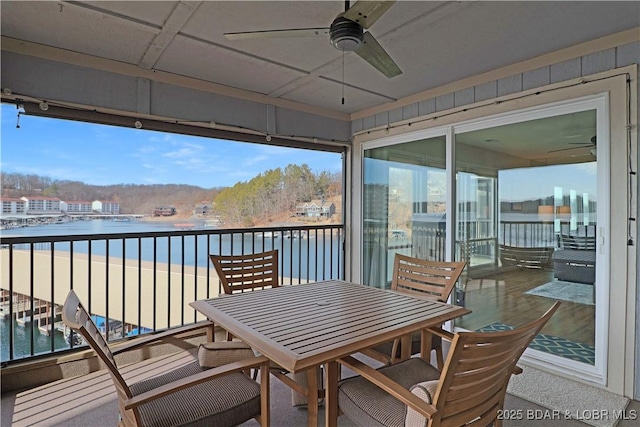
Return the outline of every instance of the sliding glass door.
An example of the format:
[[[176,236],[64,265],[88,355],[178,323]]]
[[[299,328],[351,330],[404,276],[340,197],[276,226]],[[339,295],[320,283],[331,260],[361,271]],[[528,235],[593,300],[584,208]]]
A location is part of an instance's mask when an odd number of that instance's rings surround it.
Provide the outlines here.
[[[465,306],[472,312],[454,322],[457,329],[496,331],[515,327],[537,317],[556,300],[562,301],[561,308],[530,347],[528,355],[542,363],[550,363],[591,379],[604,377],[606,329],[607,303],[605,290],[608,267],[608,248],[598,236],[608,229],[609,200],[605,190],[608,173],[607,109],[605,97],[594,96],[584,99],[443,127],[435,137],[433,130],[401,140],[376,141],[363,146],[363,215],[362,280],[364,284],[383,288],[390,287],[394,255],[400,253],[428,260],[465,260],[467,266],[451,301]]]
[[[596,240],[598,195],[597,188],[598,180],[596,109],[581,111],[468,131],[457,131],[455,137],[457,188],[456,246],[458,250],[457,257],[468,262],[467,276],[461,286],[466,306],[473,312],[456,321],[456,326],[469,330],[505,330],[527,322],[550,306],[555,299],[563,301],[562,308],[530,347],[536,350],[588,365],[595,365],[595,334]]]
[[[390,287],[392,270],[395,252],[425,259],[444,260],[445,256],[446,180],[445,147],[446,141],[444,135],[388,146],[384,146],[365,150],[363,164],[363,283],[382,288]]]

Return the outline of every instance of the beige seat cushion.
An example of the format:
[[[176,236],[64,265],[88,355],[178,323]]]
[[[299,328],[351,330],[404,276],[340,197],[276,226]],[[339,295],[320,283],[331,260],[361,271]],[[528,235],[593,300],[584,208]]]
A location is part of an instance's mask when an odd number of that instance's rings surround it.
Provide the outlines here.
[[[139,406],[142,425],[154,427],[187,426],[197,425],[234,426],[249,420],[260,412],[260,385],[241,373],[232,373],[179,391]],[[202,368],[195,361],[173,371],[132,384],[130,388],[134,396],[138,395],[174,381],[202,372]],[[190,402],[189,406],[183,403]]]
[[[427,403],[433,403],[436,392],[438,386],[439,380],[431,380],[415,384],[415,385],[410,388],[411,393],[415,395]],[[426,426],[427,420],[424,416],[412,408],[407,406],[407,413],[405,419],[405,427],[422,427]]]
[[[407,407],[388,393],[364,378],[358,376],[340,381],[338,388],[339,408],[356,424],[369,427],[383,426],[404,427],[407,414]],[[439,379],[441,372],[420,358],[412,358],[406,361],[378,369],[378,371],[387,376],[408,390],[418,383]]]
[[[206,368],[212,368],[225,365],[230,363],[255,357],[253,350],[245,343],[241,341],[224,341],[220,342],[213,342],[200,344],[198,351],[198,360],[201,367]]]

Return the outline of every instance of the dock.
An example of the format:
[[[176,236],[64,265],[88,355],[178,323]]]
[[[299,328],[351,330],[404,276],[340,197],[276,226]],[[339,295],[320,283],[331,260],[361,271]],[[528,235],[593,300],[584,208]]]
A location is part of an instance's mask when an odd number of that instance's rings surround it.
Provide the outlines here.
[[[39,323],[42,318],[43,333],[50,331],[52,327],[45,322],[51,322],[51,303],[56,306],[55,326],[58,311],[63,305],[71,285],[91,314],[109,318],[109,322],[123,322],[126,334],[128,329],[162,329],[179,325],[184,321],[198,321],[206,319],[195,312],[189,303],[196,299],[217,297],[219,292],[219,281],[214,268],[161,264],[156,265],[155,272],[153,262],[142,261],[140,267],[137,260],[125,260],[124,265],[122,259],[110,259],[108,263],[104,256],[92,255],[90,268],[87,254],[75,253],[71,263],[69,252],[56,250],[53,257],[50,250],[33,250],[33,277],[30,277],[30,254],[28,250],[13,250],[13,268],[9,270],[9,251],[0,248],[0,312],[2,316],[14,315],[17,322],[26,322],[25,312],[31,309],[31,289],[33,288],[33,302],[36,307],[41,306],[42,316],[34,318]],[[13,272],[13,313],[9,313],[9,271]]]

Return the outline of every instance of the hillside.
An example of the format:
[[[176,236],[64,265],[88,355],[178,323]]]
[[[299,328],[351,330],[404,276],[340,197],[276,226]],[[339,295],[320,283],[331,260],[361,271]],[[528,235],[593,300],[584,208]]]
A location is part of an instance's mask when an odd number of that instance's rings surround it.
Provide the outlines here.
[[[121,214],[133,214],[152,215],[156,207],[167,206],[175,207],[177,213],[170,220],[192,218],[195,207],[199,205],[207,205],[211,207],[210,215],[218,217],[227,227],[239,227],[254,226],[295,221],[291,215],[298,203],[319,199],[331,200],[341,211],[341,175],[324,172],[314,174],[307,165],[290,165],[285,168],[265,171],[247,182],[240,182],[231,187],[224,187],[207,189],[196,186],[179,184],[157,184],[153,185],[133,184],[118,184],[103,186],[92,185],[77,181],[55,180],[47,177],[2,172],[1,177],[1,196],[17,198],[25,196],[39,196],[56,197],[63,201],[82,201],[107,200],[119,203]],[[167,221],[168,217],[162,217],[157,219]]]

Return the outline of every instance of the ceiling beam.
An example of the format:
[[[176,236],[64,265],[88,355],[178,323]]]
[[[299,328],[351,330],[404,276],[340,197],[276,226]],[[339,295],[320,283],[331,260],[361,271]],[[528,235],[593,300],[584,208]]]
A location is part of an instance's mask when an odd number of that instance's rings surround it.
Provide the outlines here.
[[[142,68],[147,69],[152,69],[164,51],[173,40],[176,35],[185,25],[202,2],[201,1],[193,2],[188,2],[180,1],[170,15],[163,26],[159,34],[157,34],[146,51],[138,65]]]
[[[84,10],[86,12],[97,14],[102,18],[115,19],[132,27],[157,34],[161,31],[161,27],[152,23],[117,13],[97,7],[95,4],[90,4],[77,1],[59,1],[60,13],[63,13],[65,7],[71,7]]]
[[[2,36],[0,40],[0,45],[2,50],[35,57],[134,77],[144,78],[154,81],[235,98],[279,107],[343,121],[350,121],[349,114],[335,111],[299,102],[279,98],[275,98],[259,93],[227,86],[194,78],[174,74],[157,70],[147,70],[134,65],[58,48]]]

